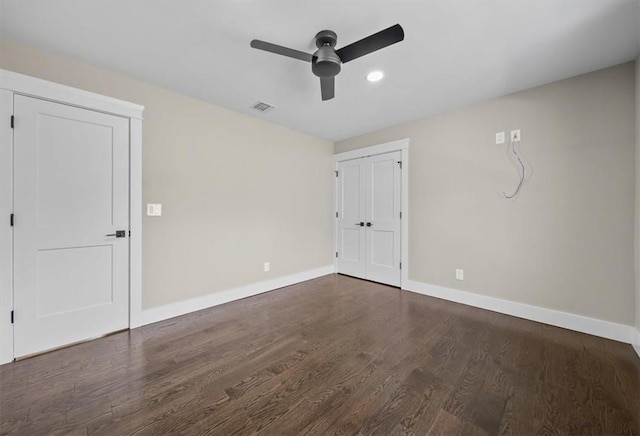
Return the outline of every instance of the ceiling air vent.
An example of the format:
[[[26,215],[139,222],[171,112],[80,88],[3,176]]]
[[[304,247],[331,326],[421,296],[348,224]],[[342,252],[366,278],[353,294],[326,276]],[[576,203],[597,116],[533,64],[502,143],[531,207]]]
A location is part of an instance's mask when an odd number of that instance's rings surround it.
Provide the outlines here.
[[[259,101],[252,105],[252,109],[263,113],[275,108],[275,106],[268,103],[261,101]]]

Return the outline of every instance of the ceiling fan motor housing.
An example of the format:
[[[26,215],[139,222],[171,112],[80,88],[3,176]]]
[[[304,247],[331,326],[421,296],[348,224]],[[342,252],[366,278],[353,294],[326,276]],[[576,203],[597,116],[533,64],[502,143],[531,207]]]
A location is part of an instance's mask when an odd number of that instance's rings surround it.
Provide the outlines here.
[[[321,48],[314,53],[314,59],[312,63],[312,70],[315,75],[319,77],[332,77],[338,74],[341,69],[341,61],[334,49],[328,46],[321,47]]]
[[[316,45],[319,49],[313,54],[314,58],[312,62],[312,72],[319,77],[332,77],[338,74],[341,69],[341,60],[336,53],[334,48],[337,42],[337,37],[336,33],[330,30],[323,30],[316,35]]]

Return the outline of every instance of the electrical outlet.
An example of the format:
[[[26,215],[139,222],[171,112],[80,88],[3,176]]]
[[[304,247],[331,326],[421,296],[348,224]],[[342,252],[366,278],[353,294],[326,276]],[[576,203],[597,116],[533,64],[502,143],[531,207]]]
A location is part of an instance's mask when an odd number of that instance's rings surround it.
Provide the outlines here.
[[[496,144],[504,144],[505,142],[505,132],[497,132],[495,135],[496,140]]]
[[[516,142],[521,140],[521,133],[519,129],[517,130],[513,130],[511,131],[511,135],[510,137],[512,142]]]
[[[456,269],[455,274],[457,280],[464,280],[464,270],[462,269]]]
[[[269,272],[270,270],[270,262],[264,262],[264,272]]]

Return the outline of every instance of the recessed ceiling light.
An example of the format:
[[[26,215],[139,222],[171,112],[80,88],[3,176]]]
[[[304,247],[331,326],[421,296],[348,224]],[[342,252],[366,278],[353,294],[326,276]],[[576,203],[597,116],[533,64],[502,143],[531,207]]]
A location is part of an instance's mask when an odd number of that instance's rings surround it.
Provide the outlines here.
[[[373,71],[369,73],[366,78],[369,82],[375,82],[379,81],[384,77],[384,73],[381,71]]]

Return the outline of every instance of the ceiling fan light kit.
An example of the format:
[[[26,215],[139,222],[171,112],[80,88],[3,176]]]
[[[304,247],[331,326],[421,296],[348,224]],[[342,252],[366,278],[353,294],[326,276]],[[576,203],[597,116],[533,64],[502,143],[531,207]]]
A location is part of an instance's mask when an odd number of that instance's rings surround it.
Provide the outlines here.
[[[322,101],[334,98],[335,90],[335,77],[341,70],[342,64],[404,40],[404,32],[401,25],[397,24],[339,49],[335,49],[337,42],[337,34],[330,30],[324,30],[317,33],[315,39],[315,43],[318,49],[315,53],[311,54],[255,39],[250,42],[251,47],[281,55],[305,61],[311,63],[313,74],[320,78]]]

